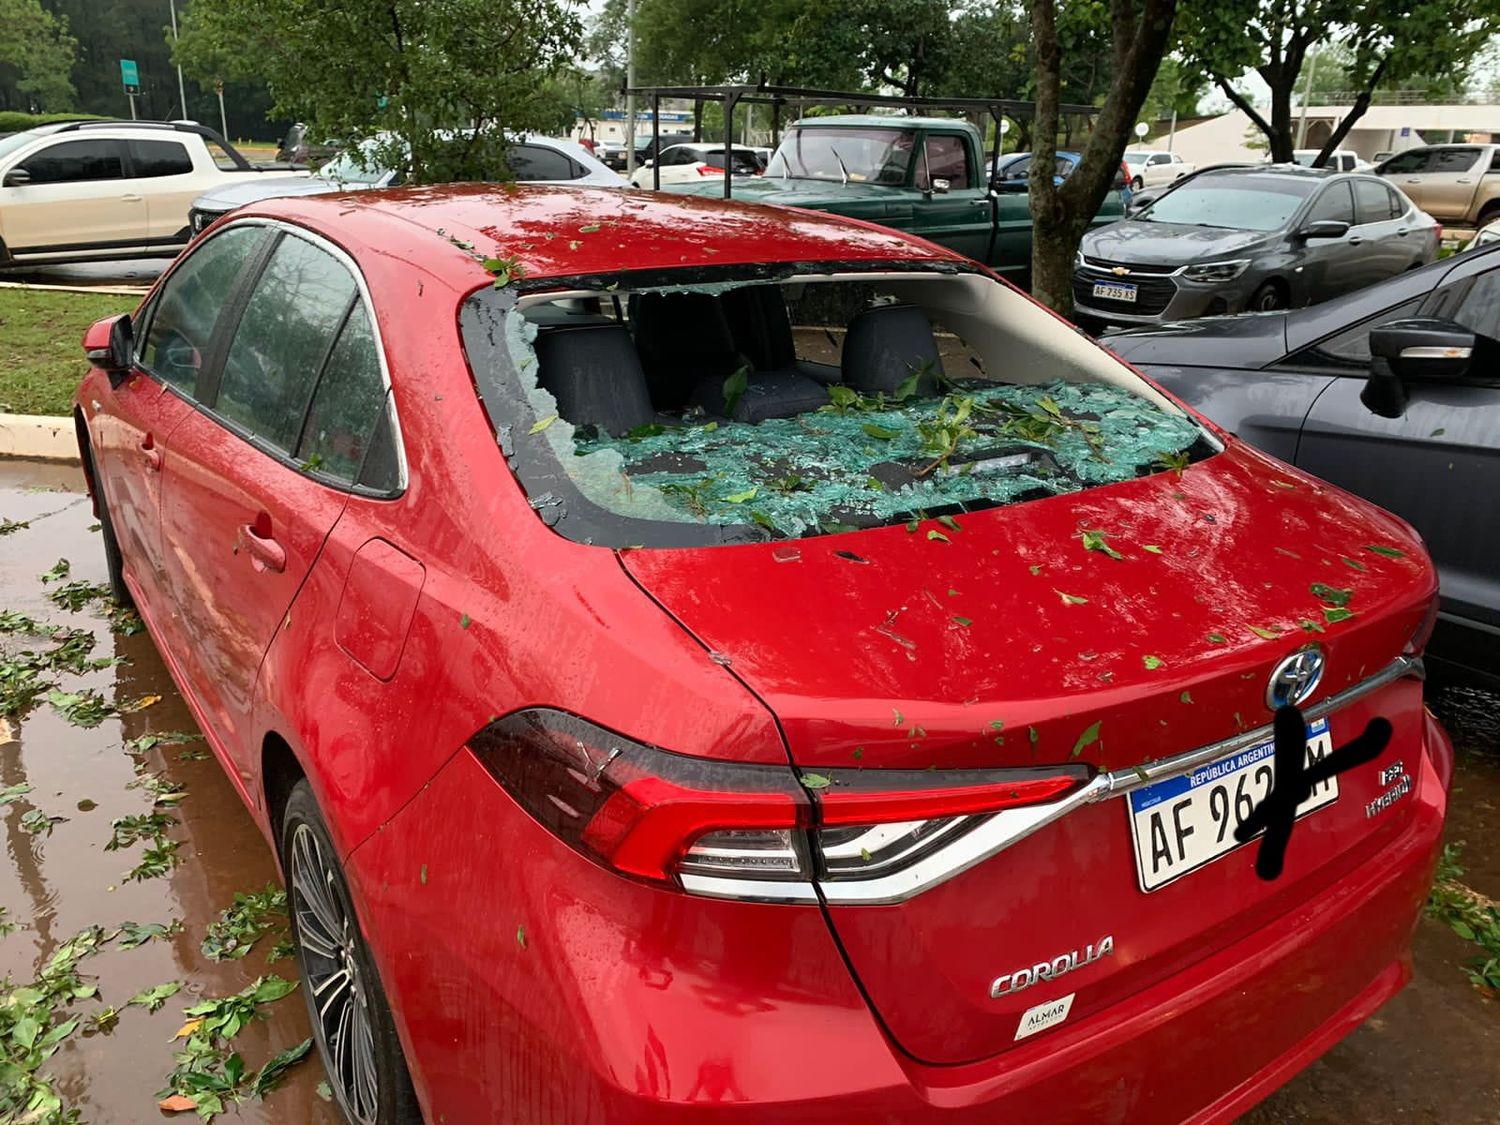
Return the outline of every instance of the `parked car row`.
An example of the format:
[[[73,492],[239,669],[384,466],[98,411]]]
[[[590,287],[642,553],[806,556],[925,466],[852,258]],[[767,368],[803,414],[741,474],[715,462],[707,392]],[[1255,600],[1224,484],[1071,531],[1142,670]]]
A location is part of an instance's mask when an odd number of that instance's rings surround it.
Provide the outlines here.
[[[1409,524],[1190,413],[1117,358],[968,259],[1030,228],[989,194],[976,136],[960,122],[916,119],[803,123],[744,193],[891,215],[955,248],[830,215],[585,188],[457,185],[383,196],[379,207],[318,195],[252,202],[203,233],[133,312],[90,328],[75,423],[114,590],[134,602],[217,757],[282,863],[308,1013],[334,1101],[349,1122],[596,1121],[767,1122],[1227,1121],[1267,1095],[1399,991],[1441,842],[1453,748],[1422,702],[1422,660],[1437,592],[1431,560]],[[1389,734],[1356,768],[1307,782],[1297,807],[1266,813],[1297,771],[1375,727]],[[1275,171],[1297,211],[1339,178]],[[482,262],[496,257],[519,263],[503,287]]]

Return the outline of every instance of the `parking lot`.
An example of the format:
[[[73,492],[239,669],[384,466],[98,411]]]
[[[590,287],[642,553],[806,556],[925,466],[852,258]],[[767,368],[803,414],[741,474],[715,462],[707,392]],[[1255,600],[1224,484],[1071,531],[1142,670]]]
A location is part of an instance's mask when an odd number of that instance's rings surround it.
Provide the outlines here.
[[[72,1037],[50,1066],[60,1093],[97,1125],[128,1125],[155,1117],[154,1103],[182,1043],[172,1039],[193,1003],[238,992],[268,973],[296,977],[291,959],[266,960],[285,927],[277,916],[244,959],[210,960],[201,947],[209,927],[241,892],[260,892],[277,879],[268,850],[220,768],[198,742],[169,739],[197,731],[148,636],[114,632],[99,600],[72,614],[50,602],[40,576],[67,558],[70,582],[97,583],[105,578],[100,541],[76,470],[12,463],[0,470],[0,512],[29,526],[0,538],[0,584],[6,592],[4,610],[92,632],[97,642],[92,657],[121,658],[119,665],[67,678],[62,691],[97,691],[114,711],[95,727],[76,726],[45,702],[33,708],[0,745],[0,785],[31,787],[3,810],[8,857],[0,874],[0,905],[21,928],[0,941],[0,970],[19,982],[32,979],[71,936],[95,924],[110,930],[127,921],[173,925],[173,932],[128,950],[118,940],[79,963],[84,980],[98,985],[98,996],[75,1002],[68,1011],[86,1020],[109,1008],[120,1014],[96,1033]],[[1413,983],[1345,1041],[1244,1119],[1248,1123],[1438,1122],[1494,1123],[1500,1098],[1500,1027],[1496,1000],[1473,988],[1463,971],[1478,949],[1429,918],[1418,926]],[[1428,700],[1454,737],[1458,752],[1447,838],[1463,844],[1464,882],[1483,895],[1500,896],[1500,751],[1500,697],[1472,688],[1434,682]],[[153,790],[139,787],[142,776],[164,779],[155,791],[181,795],[159,811],[176,818],[167,832],[181,862],[159,876],[125,881],[146,843],[110,851],[111,821],[152,811]],[[317,1092],[323,1071],[315,1053],[292,1069],[281,1087],[240,1107],[237,1120],[334,1124],[339,1116]],[[308,1035],[302,999],[294,993],[264,1006],[233,1043],[251,1070]],[[154,1013],[124,1002],[140,991],[174,981],[183,986]],[[23,819],[32,809],[60,819],[47,832],[29,832]],[[152,735],[170,738],[132,753]],[[19,646],[14,635],[2,642],[9,653]]]

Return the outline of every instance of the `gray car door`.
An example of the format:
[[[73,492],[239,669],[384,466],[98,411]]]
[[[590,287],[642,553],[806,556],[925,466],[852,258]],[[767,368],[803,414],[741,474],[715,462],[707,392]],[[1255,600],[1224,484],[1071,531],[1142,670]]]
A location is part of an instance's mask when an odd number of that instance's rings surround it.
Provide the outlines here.
[[[1357,223],[1352,193],[1347,180],[1337,180],[1324,186],[1311,200],[1299,225],[1303,227],[1317,221],[1337,221],[1349,224],[1349,231],[1339,238],[1310,238],[1305,241],[1302,264],[1295,268],[1307,275],[1302,290],[1309,295],[1308,303],[1338,296],[1368,283],[1368,278],[1360,279],[1365,269],[1365,242]]]
[[[1399,204],[1398,199],[1386,185],[1371,177],[1351,181],[1354,193],[1359,233],[1365,241],[1364,278],[1361,284],[1370,284],[1395,275],[1421,262],[1422,236],[1413,234],[1410,224],[1403,220],[1403,209]]]
[[[1500,265],[1485,270],[1455,269],[1422,305],[1419,313],[1453,319],[1484,337],[1468,377],[1450,381],[1409,381],[1410,404],[1401,418],[1387,419],[1373,414],[1358,398],[1365,379],[1354,374],[1331,380],[1306,417],[1295,463],[1301,468],[1371,500],[1408,520],[1422,535],[1440,571],[1444,613],[1500,629],[1500,449]]]

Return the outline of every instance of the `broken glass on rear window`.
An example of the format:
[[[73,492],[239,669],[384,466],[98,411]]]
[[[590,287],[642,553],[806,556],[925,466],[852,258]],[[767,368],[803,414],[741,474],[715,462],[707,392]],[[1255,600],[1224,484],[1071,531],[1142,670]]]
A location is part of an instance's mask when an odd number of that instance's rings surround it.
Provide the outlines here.
[[[695,545],[824,534],[978,510],[1075,492],[1186,465],[1218,448],[1193,420],[1102,350],[987,276],[962,270],[866,266],[857,273],[832,267],[678,272],[480,290],[466,303],[462,319],[465,348],[501,445],[540,517],[571,539],[611,546]]]

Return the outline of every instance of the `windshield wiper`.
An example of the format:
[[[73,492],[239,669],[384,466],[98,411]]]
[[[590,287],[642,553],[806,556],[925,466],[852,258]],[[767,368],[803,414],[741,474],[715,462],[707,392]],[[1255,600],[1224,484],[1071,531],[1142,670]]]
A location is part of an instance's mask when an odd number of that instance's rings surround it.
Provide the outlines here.
[[[845,187],[849,181],[849,174],[845,165],[834,146],[830,145],[830,150],[834,156],[840,168],[843,179],[842,182]]]

